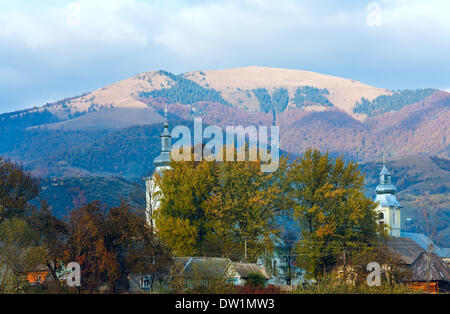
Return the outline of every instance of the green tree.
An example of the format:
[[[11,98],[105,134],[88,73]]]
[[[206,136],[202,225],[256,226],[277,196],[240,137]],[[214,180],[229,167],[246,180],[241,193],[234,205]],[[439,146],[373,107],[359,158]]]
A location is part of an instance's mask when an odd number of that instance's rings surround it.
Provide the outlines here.
[[[375,210],[376,204],[371,200],[363,195],[363,182],[364,178],[355,162],[345,162],[342,156],[333,161],[327,153],[323,154],[317,150],[308,149],[302,157],[294,161],[288,172],[289,191],[290,199],[294,201],[294,215],[302,229],[302,238],[298,244],[298,265],[307,271],[310,276],[319,279],[342,259],[344,265],[350,253],[378,241],[378,236]]]
[[[0,293],[19,293],[25,291],[27,284],[24,272],[33,269],[43,262],[44,252],[43,248],[35,244],[36,233],[30,227],[26,221],[19,218],[15,217],[3,221],[0,226]]]
[[[248,275],[247,284],[254,287],[264,287],[267,281],[265,277],[260,274],[256,273],[251,273]]]

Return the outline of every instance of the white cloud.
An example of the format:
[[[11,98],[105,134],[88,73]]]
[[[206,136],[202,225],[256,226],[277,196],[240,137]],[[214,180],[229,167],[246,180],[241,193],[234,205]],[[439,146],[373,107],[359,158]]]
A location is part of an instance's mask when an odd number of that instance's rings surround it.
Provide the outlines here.
[[[144,3],[134,0],[76,0],[63,7],[53,7],[34,10],[15,9],[3,10],[0,14],[0,41],[6,40],[20,43],[34,49],[39,48],[70,47],[86,44],[106,44],[123,45],[127,44],[146,45],[151,34],[143,22],[145,17],[150,18],[156,13],[155,9]]]
[[[326,40],[362,31],[368,26],[381,26],[381,32],[386,36],[404,36],[408,38],[416,34],[429,34],[437,31],[441,34],[450,34],[450,20],[447,15],[450,10],[450,2],[445,0],[390,0],[346,3],[338,4],[334,1],[312,2],[289,0],[273,1],[269,0],[177,1],[158,0],[150,2],[139,0],[75,0],[63,7],[50,7],[32,10],[7,8],[0,12],[0,42],[6,40],[21,43],[31,48],[73,47],[94,44],[146,46],[150,43],[165,47],[180,55],[197,56],[213,53],[226,49],[238,49],[242,47],[270,45],[271,40],[298,47],[303,44],[310,45],[317,42],[316,36],[320,36]],[[295,42],[289,42],[296,37],[300,39]]]

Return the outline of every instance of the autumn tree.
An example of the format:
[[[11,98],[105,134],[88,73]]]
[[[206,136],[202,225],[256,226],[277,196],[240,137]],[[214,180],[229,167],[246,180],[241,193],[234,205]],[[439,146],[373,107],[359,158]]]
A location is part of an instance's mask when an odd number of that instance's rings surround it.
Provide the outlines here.
[[[149,228],[146,223],[145,217],[139,213],[131,210],[129,205],[122,203],[120,206],[110,209],[106,217],[105,244],[109,251],[116,252],[121,276],[127,276],[128,274],[139,275],[144,275],[150,277],[152,287],[155,280],[160,282],[164,281],[169,274],[169,270],[172,263],[172,256],[171,252],[156,236]],[[114,285],[114,281],[109,284]]]
[[[78,262],[81,267],[82,286],[88,289],[91,293],[103,282],[113,282],[119,278],[119,266],[115,252],[108,252],[105,242],[106,219],[105,210],[98,201],[84,205],[70,212],[68,224],[69,235],[65,252],[65,258],[66,262],[73,261]]]
[[[210,242],[216,240],[211,236],[213,233],[213,227],[207,213],[206,203],[210,198],[210,193],[217,184],[218,180],[218,166],[214,162],[178,161],[180,162],[171,161],[171,169],[165,170],[163,176],[155,175],[156,182],[164,196],[161,200],[160,207],[155,216],[156,226],[159,235],[178,256],[189,255],[199,255],[206,251],[206,247],[211,247]]]
[[[0,223],[6,219],[14,217],[23,217],[27,215],[31,208],[28,202],[34,198],[39,194],[39,180],[33,177],[29,171],[24,170],[22,166],[15,163],[0,156]]]
[[[298,263],[300,267],[306,270],[310,276],[319,279],[342,259],[345,264],[349,254],[359,247],[369,245],[377,241],[378,237],[375,212],[376,204],[363,194],[363,182],[364,178],[355,162],[346,163],[342,156],[332,160],[327,152],[322,155],[321,151],[309,149],[299,158],[293,162],[287,174],[289,186],[289,198],[294,201],[294,216],[302,228],[302,238],[298,245]]]
[[[253,262],[265,252],[271,252],[274,248],[273,238],[278,232],[276,224],[276,218],[284,214],[289,204],[283,189],[284,179],[283,175],[287,166],[287,159],[281,158],[277,172],[261,172],[261,160],[253,162],[249,161],[240,162],[228,161],[219,164],[218,182],[211,192],[210,197],[206,202],[205,207],[212,227],[214,237],[221,240],[223,253],[236,257],[242,257],[246,244],[247,252],[247,260]]]
[[[160,207],[156,215],[156,227],[160,236],[174,251],[178,255],[227,255],[235,259],[242,259],[244,255],[244,246],[246,242],[249,259],[253,261],[267,249],[273,249],[272,236],[277,232],[274,222],[276,215],[281,213],[286,207],[286,203],[281,185],[282,175],[287,164],[286,159],[281,158],[278,170],[272,173],[261,173],[261,161],[228,161],[224,162],[206,161],[171,161],[171,169],[164,171],[163,176],[156,176],[157,183],[163,196]]]
[[[59,282],[59,280],[57,272],[60,270],[61,262],[64,256],[63,252],[65,248],[68,234],[68,228],[65,222],[59,219],[53,215],[46,201],[42,201],[41,206],[39,211],[33,213],[28,219],[30,225],[36,233],[36,241],[41,245],[45,252],[45,264],[49,269],[54,282]]]

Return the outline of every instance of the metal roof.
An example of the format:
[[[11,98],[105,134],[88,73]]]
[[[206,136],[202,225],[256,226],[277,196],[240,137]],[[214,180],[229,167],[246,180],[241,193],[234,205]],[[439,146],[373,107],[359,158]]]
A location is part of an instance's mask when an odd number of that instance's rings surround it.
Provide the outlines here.
[[[380,175],[390,175],[390,173],[387,169],[385,165],[383,165],[383,167],[380,173]]]
[[[426,235],[419,233],[415,233],[401,232],[401,236],[404,237],[410,238],[423,248],[423,249],[428,250],[429,244],[433,245],[432,252],[442,258],[450,258],[450,249],[448,248],[442,248],[434,244],[431,239],[429,239]]]
[[[397,200],[395,196],[391,194],[377,194],[375,199],[374,201],[379,203],[381,206],[386,207],[397,207],[402,208],[402,206]]]

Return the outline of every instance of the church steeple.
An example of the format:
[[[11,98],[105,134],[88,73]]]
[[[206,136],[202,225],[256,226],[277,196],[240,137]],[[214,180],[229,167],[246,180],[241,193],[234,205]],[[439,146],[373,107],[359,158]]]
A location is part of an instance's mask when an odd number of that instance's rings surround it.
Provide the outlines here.
[[[389,226],[389,235],[394,236],[400,236],[401,232],[401,223],[400,210],[402,207],[395,197],[395,194],[397,190],[395,186],[392,183],[391,173],[387,169],[385,160],[383,155],[383,165],[379,175],[380,182],[376,189],[376,197],[374,201],[378,203],[378,207],[376,209],[379,218],[378,223]]]
[[[379,176],[380,178],[380,182],[379,184],[376,188],[376,193],[379,194],[390,194],[394,195],[397,191],[396,187],[392,184],[391,178],[391,174],[386,167],[386,164],[384,160],[382,169]]]
[[[155,173],[162,174],[162,170],[169,169],[171,159],[170,155],[171,149],[171,134],[169,131],[168,117],[167,110],[167,104],[164,111],[164,116],[163,131],[161,135],[161,152],[159,156],[154,159],[153,163],[155,167]],[[147,222],[150,227],[154,231],[156,227],[154,219],[154,213],[159,209],[160,205],[160,200],[162,196],[160,193],[160,189],[154,179],[154,175],[149,177],[145,178],[146,192],[146,216]]]
[[[164,127],[163,131],[160,137],[161,137],[161,152],[159,156],[155,158],[154,163],[154,164],[157,171],[159,167],[168,167],[171,159],[170,157],[171,145],[171,135],[169,131],[169,127],[167,115],[167,104],[165,107],[165,114],[163,127]]]

